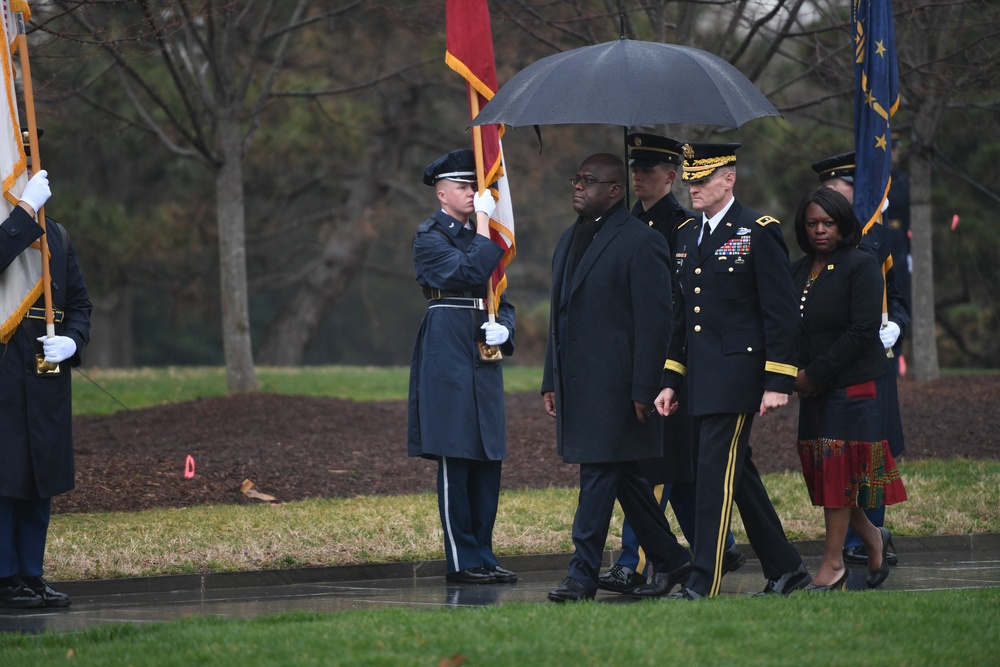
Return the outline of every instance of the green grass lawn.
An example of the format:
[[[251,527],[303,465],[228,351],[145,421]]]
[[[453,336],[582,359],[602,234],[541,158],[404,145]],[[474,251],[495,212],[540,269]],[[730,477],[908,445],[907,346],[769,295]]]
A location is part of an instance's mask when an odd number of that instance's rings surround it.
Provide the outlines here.
[[[1000,589],[796,595],[788,598],[727,597],[694,603],[663,600],[631,604],[514,604],[491,607],[419,610],[397,609],[329,614],[297,613],[247,620],[196,618],[149,626],[109,625],[74,634],[33,636],[0,634],[0,663],[6,667],[62,664],[117,667],[122,665],[244,667],[299,665],[501,665],[776,665],[841,666],[845,664],[926,665],[995,665],[1000,646]]]

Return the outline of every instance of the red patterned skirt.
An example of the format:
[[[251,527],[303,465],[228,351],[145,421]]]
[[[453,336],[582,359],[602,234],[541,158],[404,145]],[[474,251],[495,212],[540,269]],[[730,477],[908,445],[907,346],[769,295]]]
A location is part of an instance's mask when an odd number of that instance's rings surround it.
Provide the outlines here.
[[[804,476],[812,503],[816,506],[858,508],[866,509],[905,501],[907,497],[897,466],[884,435],[880,409],[876,394],[875,380],[829,391],[815,397],[801,399],[798,432],[798,450]]]

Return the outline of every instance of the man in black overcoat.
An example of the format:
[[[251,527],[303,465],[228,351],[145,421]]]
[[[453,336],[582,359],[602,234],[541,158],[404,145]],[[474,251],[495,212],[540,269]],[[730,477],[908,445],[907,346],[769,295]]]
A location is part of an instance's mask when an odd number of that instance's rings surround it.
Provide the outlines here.
[[[580,217],[561,237],[554,252],[550,327],[542,385],[544,410],[556,420],[557,449],[567,463],[580,464],[580,493],[573,526],[574,552],[564,581],[547,596],[557,602],[590,599],[596,594],[600,564],[616,497],[632,525],[655,571],[652,588],[667,591],[687,576],[691,568],[689,551],[678,543],[642,472],[641,460],[662,456],[662,420],[652,413],[668,348],[671,317],[671,288],[668,247],[665,238],[631,215],[624,205],[625,166],[621,159],[608,153],[588,156],[573,178],[573,207]]]
[[[0,341],[0,492],[0,608],[68,607],[69,596],[53,590],[43,579],[43,561],[52,497],[71,490],[75,484],[71,426],[71,367],[80,364],[80,352],[89,340],[92,305],[70,238],[58,223],[48,219],[44,235],[34,216],[50,195],[46,171],[39,171],[24,187],[17,205],[0,227],[0,288],[5,304],[18,300],[17,291],[36,264],[40,267],[40,243],[48,248],[56,336],[47,336],[43,298],[28,296],[29,308],[17,310],[9,317],[5,307],[4,331]],[[41,292],[40,282],[28,295]]]
[[[675,323],[661,392],[655,403],[660,414],[669,415],[678,409],[676,394],[683,381],[687,385],[697,450],[696,519],[693,572],[685,587],[672,596],[688,599],[717,596],[722,580],[725,536],[729,529],[733,502],[739,508],[746,532],[768,581],[763,593],[788,594],[811,583],[799,553],[787,539],[752,459],[749,438],[754,414],[764,415],[787,404],[796,377],[798,310],[789,268],[787,249],[777,219],[745,209],[733,196],[737,144],[686,144],[683,180],[688,184],[693,208],[703,215],[680,228],[674,253],[679,282]]]

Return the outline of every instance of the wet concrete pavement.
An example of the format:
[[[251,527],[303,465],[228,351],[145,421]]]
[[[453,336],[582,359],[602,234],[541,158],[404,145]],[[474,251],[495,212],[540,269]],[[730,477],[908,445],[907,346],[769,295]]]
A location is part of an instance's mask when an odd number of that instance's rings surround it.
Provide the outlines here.
[[[104,581],[57,582],[54,587],[71,595],[74,603],[68,609],[0,610],[0,632],[72,632],[108,623],[157,623],[193,616],[248,618],[294,611],[327,612],[398,607],[419,608],[490,605],[517,602],[547,603],[545,594],[564,577],[568,554],[509,557],[501,561],[520,575],[517,584],[493,585],[454,585],[445,583],[443,561],[258,572],[168,576]],[[900,558],[882,589],[887,590],[925,590],[1000,587],[1000,535],[978,535],[893,538]],[[723,579],[723,595],[749,595],[761,590],[765,583],[759,564],[748,545],[740,545],[747,557],[747,565]],[[796,542],[810,571],[816,570],[823,545],[820,541]],[[865,588],[865,568],[859,565],[852,569],[848,588],[859,590]],[[632,598],[600,591],[596,600],[601,603],[633,603]],[[605,554],[605,565],[612,563],[611,552]]]

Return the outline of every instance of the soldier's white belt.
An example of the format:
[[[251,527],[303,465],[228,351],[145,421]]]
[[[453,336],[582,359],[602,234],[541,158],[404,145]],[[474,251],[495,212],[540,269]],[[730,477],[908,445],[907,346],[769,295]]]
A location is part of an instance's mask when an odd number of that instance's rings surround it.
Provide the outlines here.
[[[485,310],[485,301],[481,298],[472,298],[447,297],[428,301],[428,309],[441,307],[454,308],[461,308],[479,310]]]

